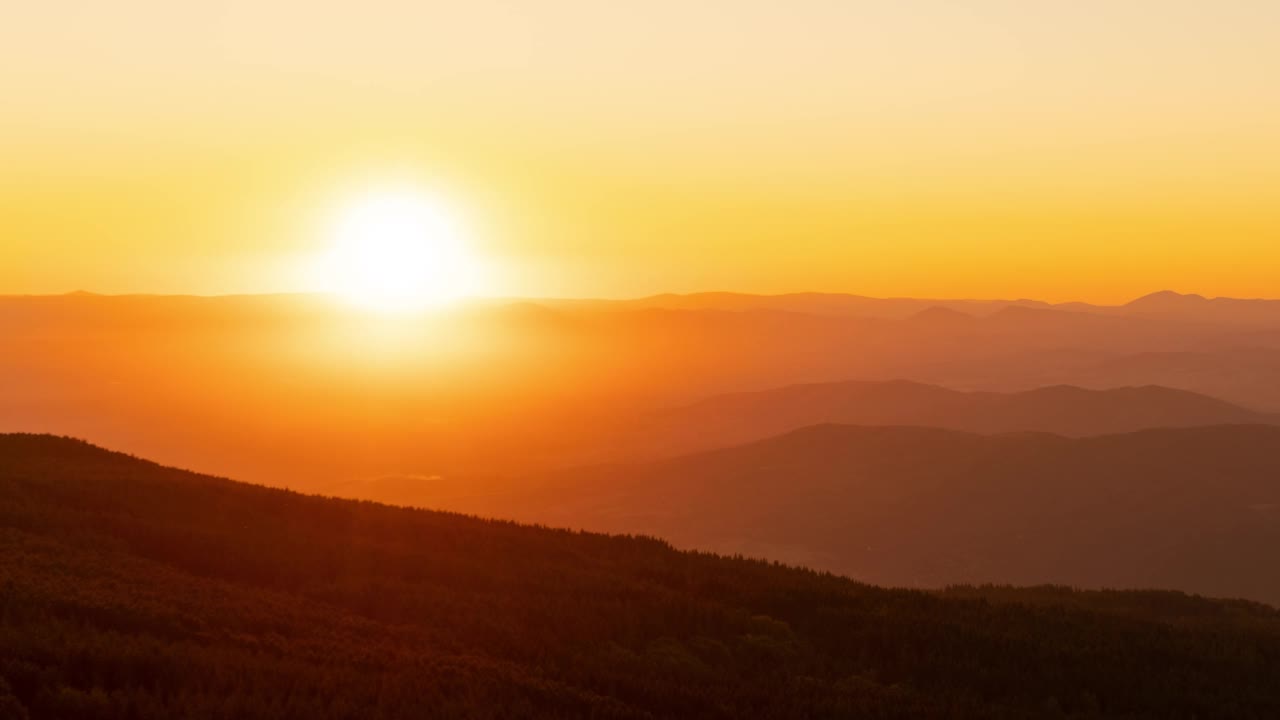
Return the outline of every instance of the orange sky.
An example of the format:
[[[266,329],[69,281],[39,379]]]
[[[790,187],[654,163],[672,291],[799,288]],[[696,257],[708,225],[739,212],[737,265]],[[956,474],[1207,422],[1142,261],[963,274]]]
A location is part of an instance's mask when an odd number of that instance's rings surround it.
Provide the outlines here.
[[[332,3],[232,0],[208,4],[47,0],[6,9],[0,28],[0,292],[237,292],[317,289],[305,269],[322,246],[325,209],[389,177],[413,176],[441,192],[468,221],[471,241],[491,269],[491,292],[503,295],[614,296],[713,289],[767,292],[822,289],[875,295],[1004,296],[1118,301],[1162,287],[1218,295],[1275,295],[1280,269],[1280,5],[1268,1],[994,2],[881,2],[718,0],[599,3],[586,0]]]

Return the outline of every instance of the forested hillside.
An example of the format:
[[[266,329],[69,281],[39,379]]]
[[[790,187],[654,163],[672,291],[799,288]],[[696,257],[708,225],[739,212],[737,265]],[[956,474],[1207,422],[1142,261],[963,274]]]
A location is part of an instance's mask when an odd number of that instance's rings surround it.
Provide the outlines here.
[[[1082,593],[1056,588],[960,588],[940,593],[879,589],[834,576],[744,559],[675,551],[659,540],[578,533],[291,493],[173,470],[61,437],[0,435],[0,718],[85,718],[754,717],[1033,717],[1272,718],[1280,716],[1280,613],[1261,605],[1159,592]]]

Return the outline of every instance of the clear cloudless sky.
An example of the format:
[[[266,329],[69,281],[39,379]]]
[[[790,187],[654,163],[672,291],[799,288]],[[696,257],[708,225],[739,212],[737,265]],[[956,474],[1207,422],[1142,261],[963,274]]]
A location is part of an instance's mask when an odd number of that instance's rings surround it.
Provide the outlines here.
[[[1161,288],[1234,296],[1280,296],[1280,4],[1271,0],[973,0],[791,0],[617,0],[364,0],[355,3],[302,0],[45,0],[7,3],[0,11],[0,292],[182,292],[206,294],[314,289],[306,265],[323,244],[325,210],[365,187],[409,176],[447,197],[492,273],[491,292],[503,295],[630,296],[663,291],[843,291],[874,295],[1030,297],[1116,301]]]

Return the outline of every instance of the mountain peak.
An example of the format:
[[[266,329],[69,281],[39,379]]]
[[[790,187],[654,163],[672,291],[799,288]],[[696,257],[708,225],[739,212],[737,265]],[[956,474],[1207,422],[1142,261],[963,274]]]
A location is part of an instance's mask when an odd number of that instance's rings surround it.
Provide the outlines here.
[[[976,319],[972,315],[953,309],[938,305],[932,305],[912,315],[908,318],[911,322],[934,324],[946,324],[958,322],[967,322]]]
[[[1169,290],[1163,290],[1140,297],[1126,304],[1125,307],[1144,307],[1149,308],[1180,307],[1188,304],[1205,302],[1207,298],[1198,294],[1184,294]]]

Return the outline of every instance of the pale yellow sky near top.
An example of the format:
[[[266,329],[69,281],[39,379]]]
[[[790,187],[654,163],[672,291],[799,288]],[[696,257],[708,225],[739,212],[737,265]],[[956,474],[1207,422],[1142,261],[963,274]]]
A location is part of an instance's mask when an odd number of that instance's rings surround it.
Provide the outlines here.
[[[321,249],[325,209],[364,187],[408,175],[449,197],[490,271],[490,291],[501,295],[618,296],[711,289],[769,292],[824,290],[878,295],[1031,297],[1114,301],[1166,287],[1215,295],[1280,296],[1280,2],[1133,0],[1054,2],[659,0],[628,2],[473,0],[468,2],[233,0],[218,2],[41,0],[0,9],[0,293],[69,291],[214,293],[311,289],[306,263]]]

